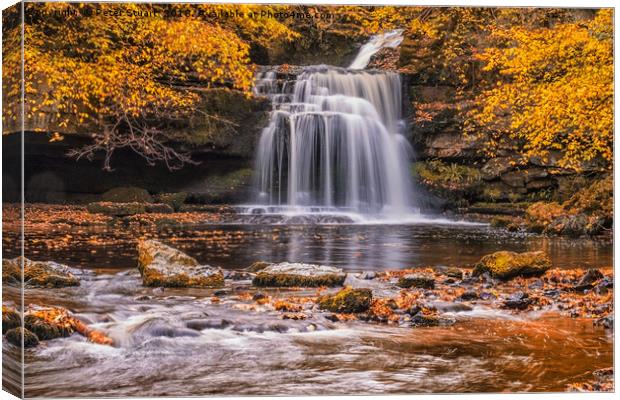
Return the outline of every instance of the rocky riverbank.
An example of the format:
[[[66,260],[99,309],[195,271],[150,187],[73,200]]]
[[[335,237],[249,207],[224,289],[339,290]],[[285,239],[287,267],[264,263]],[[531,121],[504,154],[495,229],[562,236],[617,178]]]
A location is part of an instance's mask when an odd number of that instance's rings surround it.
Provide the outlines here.
[[[528,316],[535,319],[548,314],[557,315],[561,318],[586,319],[601,329],[613,330],[613,272],[611,268],[562,270],[554,268],[543,252],[525,253],[500,252],[485,256],[474,267],[426,268],[392,271],[365,271],[361,273],[350,273],[334,267],[303,264],[258,262],[245,268],[224,271],[205,265],[200,265],[190,256],[154,240],[139,243],[139,272],[144,287],[155,287],[151,294],[140,295],[134,299],[147,306],[170,290],[204,290],[210,304],[242,312],[248,318],[274,312],[281,321],[303,321],[305,329],[317,328],[325,321],[340,324],[360,323],[385,325],[408,329],[468,324],[458,316],[482,310]],[[26,324],[22,329],[18,312],[9,304],[3,305],[3,332],[8,343],[20,346],[23,331],[27,348],[36,346],[39,342],[68,336],[75,332],[95,343],[117,346],[106,329],[93,329],[85,322],[73,316],[71,311],[57,305],[28,303],[24,316]],[[52,262],[35,262],[24,259],[27,275],[26,303],[41,297],[30,298],[28,291],[34,289],[52,291],[64,286],[73,286],[96,279],[93,274]],[[566,390],[613,391],[609,370],[594,372],[595,380],[567,385]],[[235,320],[207,318],[188,322],[186,329],[199,331],[206,328],[227,328],[236,324]],[[6,286],[19,284],[11,275],[19,260],[3,260],[3,277]]]

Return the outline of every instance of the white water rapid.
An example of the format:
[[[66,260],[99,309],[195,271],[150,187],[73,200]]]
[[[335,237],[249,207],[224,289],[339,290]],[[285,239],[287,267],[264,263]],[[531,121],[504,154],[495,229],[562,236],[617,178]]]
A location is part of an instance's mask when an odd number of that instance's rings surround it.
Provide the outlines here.
[[[293,82],[272,70],[264,70],[257,75],[256,93],[271,98],[273,107],[269,124],[263,131],[256,152],[256,188],[258,204],[282,211],[347,212],[365,215],[409,215],[413,213],[413,194],[410,175],[411,148],[401,132],[404,125],[402,118],[401,80],[398,73],[386,71],[363,71],[371,56],[381,48],[397,46],[402,39],[401,30],[375,36],[361,48],[357,57],[348,69],[323,65],[305,67]]]

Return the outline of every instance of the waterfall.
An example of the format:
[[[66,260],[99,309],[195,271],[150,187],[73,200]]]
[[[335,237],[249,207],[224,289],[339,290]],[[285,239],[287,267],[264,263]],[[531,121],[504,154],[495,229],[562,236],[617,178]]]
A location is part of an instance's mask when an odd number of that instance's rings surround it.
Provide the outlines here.
[[[349,69],[362,69],[366,68],[370,61],[371,57],[381,49],[384,48],[395,48],[402,42],[403,38],[402,33],[403,35],[404,30],[400,29],[395,30],[373,36],[369,41],[361,47],[355,59],[349,67]]]
[[[394,35],[388,41],[383,34],[381,41],[374,36],[369,43],[360,49],[360,53],[349,69],[322,65],[305,67],[294,81],[283,81],[274,70],[263,70],[257,76],[254,93],[270,97],[273,108],[268,126],[262,132],[256,152],[256,177],[255,186],[258,204],[288,209],[318,211],[343,210],[364,214],[410,214],[413,206],[409,164],[411,148],[401,133],[403,127],[400,77],[398,73],[386,71],[366,71],[355,69],[365,66],[376,48],[395,43]]]

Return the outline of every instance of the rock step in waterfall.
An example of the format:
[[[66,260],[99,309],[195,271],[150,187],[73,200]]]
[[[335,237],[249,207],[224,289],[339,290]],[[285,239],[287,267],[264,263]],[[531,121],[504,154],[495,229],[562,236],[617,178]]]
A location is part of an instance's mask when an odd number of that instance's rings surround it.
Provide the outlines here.
[[[413,194],[410,180],[409,163],[412,149],[402,134],[404,124],[402,120],[401,81],[398,73],[387,71],[363,71],[372,55],[384,47],[396,47],[402,39],[402,31],[398,30],[375,36],[361,48],[358,55],[349,68],[320,65],[304,67],[295,80],[282,80],[274,69],[264,69],[257,74],[255,94],[267,96],[272,102],[271,118],[267,127],[263,130],[256,153],[256,202],[261,206],[251,207],[250,212],[283,212],[287,211],[308,212],[322,212],[343,211],[363,214],[384,215],[411,214],[413,209]]]

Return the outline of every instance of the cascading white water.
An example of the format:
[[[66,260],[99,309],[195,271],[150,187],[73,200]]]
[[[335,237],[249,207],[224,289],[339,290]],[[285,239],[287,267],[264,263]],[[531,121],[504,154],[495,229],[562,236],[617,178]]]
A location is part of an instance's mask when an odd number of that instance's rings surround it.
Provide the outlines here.
[[[403,35],[404,30],[400,29],[395,30],[373,36],[369,41],[361,47],[355,59],[348,68],[351,69],[363,69],[367,67],[370,61],[371,57],[383,48],[395,48],[402,42],[403,38],[402,33]]]
[[[297,77],[296,81],[279,84],[275,71],[263,71],[257,77],[255,93],[271,97],[273,108],[269,125],[263,130],[256,153],[256,188],[259,204],[284,208],[322,210],[339,210],[365,214],[408,214],[412,212],[412,193],[409,168],[410,146],[401,133],[403,123],[401,119],[401,82],[398,73],[385,71],[362,71],[322,65],[307,67]],[[389,39],[382,40],[380,45],[376,36],[371,39],[373,52],[365,45],[351,68],[365,67],[372,54],[384,45],[392,46],[400,33],[392,32]]]

